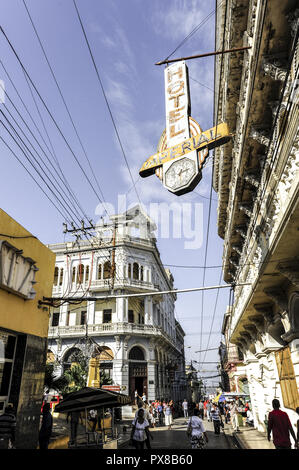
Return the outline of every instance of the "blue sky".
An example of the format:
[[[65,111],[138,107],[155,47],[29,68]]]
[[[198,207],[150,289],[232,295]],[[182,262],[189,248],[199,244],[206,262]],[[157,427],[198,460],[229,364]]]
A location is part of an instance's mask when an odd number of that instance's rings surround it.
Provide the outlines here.
[[[139,196],[146,210],[151,202],[203,204],[203,243],[201,248],[194,250],[184,249],[184,239],[157,239],[163,263],[179,265],[203,265],[204,261],[211,173],[211,162],[204,170],[202,180],[194,192],[178,197],[166,191],[155,176],[138,180],[138,171],[143,162],[156,151],[158,140],[165,126],[164,78],[163,67],[153,65],[164,58],[215,8],[215,1],[175,0],[76,0],[83,21],[131,170]],[[35,24],[99,182],[106,201],[117,206],[117,194],[127,194],[129,204],[137,201],[118,141],[84,41],[72,0],[27,0],[27,5]],[[2,143],[0,143],[1,173],[0,195],[2,208],[45,243],[63,242],[62,224],[64,220]],[[92,179],[83,154],[30,23],[22,0],[1,0],[1,24],[13,44],[23,63],[88,174]],[[209,57],[188,62],[192,115],[204,130],[213,126],[213,93],[207,88],[213,88],[214,59]],[[99,219],[95,213],[98,201],[44,109],[39,107],[61,166],[86,213],[95,220]],[[201,308],[201,293],[178,294],[176,313],[186,333],[185,343],[187,360],[199,358],[194,352],[200,348]],[[1,34],[2,60],[23,99],[43,133],[39,118],[22,71],[5,40]],[[214,51],[214,14],[176,53],[174,57]],[[222,241],[217,234],[217,195],[213,192],[212,210],[207,265],[222,265]],[[202,286],[203,269],[171,268],[177,289]],[[222,289],[219,293],[215,319],[208,347],[213,349],[219,345],[222,320],[228,301],[229,289]],[[204,301],[202,347],[207,346],[217,291],[205,292]],[[4,80],[6,90],[29,124],[29,118],[7,77],[0,66],[0,79]],[[205,285],[219,285],[220,269],[207,269]],[[218,361],[217,350],[206,353],[206,361]],[[215,370],[215,364],[205,364],[205,370]],[[18,148],[7,138],[13,149]],[[7,137],[1,127],[1,135]]]

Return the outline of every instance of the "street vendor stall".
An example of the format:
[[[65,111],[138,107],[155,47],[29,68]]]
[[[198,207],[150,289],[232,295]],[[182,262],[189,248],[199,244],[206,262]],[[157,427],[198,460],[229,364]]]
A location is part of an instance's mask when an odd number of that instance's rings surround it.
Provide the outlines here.
[[[85,423],[85,432],[73,441],[69,441],[69,448],[117,448],[117,441],[118,439],[114,416],[114,409],[131,403],[131,398],[125,395],[113,391],[90,387],[86,387],[78,391],[68,394],[56,407],[54,412],[61,413],[75,413],[82,412]],[[92,431],[90,425],[88,418],[90,410],[97,410],[97,424]]]

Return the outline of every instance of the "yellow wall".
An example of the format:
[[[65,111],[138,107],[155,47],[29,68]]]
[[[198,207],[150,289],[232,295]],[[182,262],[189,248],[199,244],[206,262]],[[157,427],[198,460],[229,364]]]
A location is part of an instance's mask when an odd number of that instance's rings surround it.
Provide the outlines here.
[[[12,245],[23,251],[23,256],[32,258],[36,263],[38,270],[35,276],[36,283],[33,287],[36,292],[35,300],[25,300],[14,294],[6,291],[0,288],[0,327],[24,333],[35,335],[42,337],[47,337],[48,332],[49,310],[45,311],[38,308],[38,301],[43,300],[43,296],[51,297],[54,276],[55,254],[44,245],[37,238],[10,238],[1,234],[16,236],[27,236],[31,234],[1,209],[0,210],[0,240],[5,240]]]

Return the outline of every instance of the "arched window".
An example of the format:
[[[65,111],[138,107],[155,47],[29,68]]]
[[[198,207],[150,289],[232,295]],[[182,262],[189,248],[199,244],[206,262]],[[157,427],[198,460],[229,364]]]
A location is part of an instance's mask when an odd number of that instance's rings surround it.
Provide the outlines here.
[[[54,286],[57,286],[58,280],[59,268],[57,267],[55,267],[54,274]]]
[[[84,265],[83,264],[79,264],[77,272],[77,284],[82,284],[83,280],[84,269]]]
[[[99,264],[98,267],[98,279],[102,279],[102,264]]]
[[[89,280],[89,265],[87,265],[85,269],[85,282],[88,282]]]
[[[144,279],[144,268],[145,267],[141,266],[140,273],[140,280],[143,281]]]
[[[128,265],[128,278],[131,279],[132,277],[132,268],[130,262]]]
[[[139,267],[138,263],[134,263],[133,266],[133,278],[134,280],[138,280],[139,278]]]
[[[136,346],[130,350],[129,357],[129,359],[135,360],[139,360],[143,361],[145,360],[144,356],[144,352],[143,351],[140,347]]]
[[[73,267],[72,274],[72,283],[75,283],[76,269],[77,268]]]
[[[111,265],[110,261],[106,261],[108,262],[105,262],[104,267],[104,279],[109,279],[111,276]]]
[[[59,285],[62,286],[63,282],[63,276],[64,270],[62,267],[60,270],[60,274]]]
[[[71,365],[82,362],[84,360],[84,356],[81,350],[77,348],[71,348],[65,355],[63,361],[63,367],[64,371],[69,369],[73,366]]]

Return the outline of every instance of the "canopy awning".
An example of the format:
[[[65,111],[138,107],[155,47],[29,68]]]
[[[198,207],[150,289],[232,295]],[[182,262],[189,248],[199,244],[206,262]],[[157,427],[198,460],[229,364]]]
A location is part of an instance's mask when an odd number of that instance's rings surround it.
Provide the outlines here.
[[[131,403],[131,397],[120,393],[102,389],[91,387],[86,387],[78,391],[68,394],[55,408],[55,412],[67,413],[73,411],[81,411],[85,409],[101,408],[105,407],[110,408],[123,406]]]

